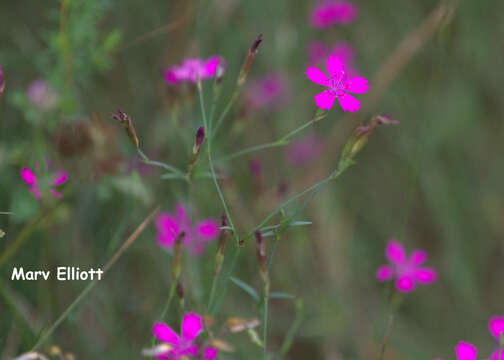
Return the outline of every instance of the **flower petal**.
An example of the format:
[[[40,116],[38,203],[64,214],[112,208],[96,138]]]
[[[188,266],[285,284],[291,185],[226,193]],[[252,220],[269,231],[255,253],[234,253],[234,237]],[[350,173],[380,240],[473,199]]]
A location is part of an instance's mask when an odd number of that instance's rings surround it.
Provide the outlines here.
[[[414,271],[414,275],[413,275],[415,279],[418,283],[426,285],[435,282],[437,279],[437,273],[434,269],[428,268],[419,268]]]
[[[181,335],[184,341],[189,342],[195,339],[201,331],[203,327],[202,320],[201,316],[194,313],[189,313],[184,316],[182,321],[181,330]]]
[[[42,196],[42,194],[40,190],[36,184],[29,186],[29,190],[35,198],[35,199],[40,200]]]
[[[193,356],[197,356],[198,354],[198,350],[199,350],[197,345],[190,345],[192,346],[188,346],[183,353],[185,356],[185,354],[189,354]]]
[[[326,59],[326,65],[330,78],[338,80],[342,77],[343,73],[343,64],[340,58],[337,56],[330,54]]]
[[[410,276],[401,276],[396,280],[395,285],[396,289],[400,291],[401,292],[410,292],[412,291],[416,288],[415,283],[412,277]]]
[[[316,105],[317,106],[321,109],[330,109],[334,103],[335,95],[332,91],[326,90],[314,96],[314,101]]]
[[[66,182],[67,180],[67,173],[62,170],[57,170],[52,173],[53,180],[51,181],[51,185],[55,186],[60,185]]]
[[[180,339],[178,334],[170,327],[163,323],[157,322],[153,325],[152,332],[153,336],[160,341],[164,342],[169,344],[176,345],[178,344]]]
[[[339,102],[341,107],[344,111],[354,112],[359,110],[360,108],[360,103],[357,99],[343,91],[340,91],[337,96]]]
[[[500,360],[504,359],[504,347],[500,349],[496,349],[492,354],[491,353],[490,360]],[[499,353],[500,351],[500,355]]]
[[[488,325],[489,331],[494,338],[498,341],[500,341],[500,333],[502,333],[504,337],[504,316],[494,316],[492,317],[491,317],[488,323]]]
[[[325,74],[322,71],[315,67],[307,67],[305,72],[307,76],[307,78],[318,85],[327,86],[329,82],[329,80]]]
[[[427,261],[427,254],[425,251],[421,250],[413,250],[410,256],[409,260],[410,264],[414,266],[418,266],[421,265]]]
[[[204,350],[203,358],[206,360],[214,360],[218,355],[218,351],[216,348],[210,347],[205,347]]]
[[[406,259],[406,255],[405,250],[402,244],[395,239],[392,238],[387,242],[386,251],[385,250],[386,257],[391,263],[398,264],[402,264],[404,263]]]
[[[369,88],[368,81],[363,77],[353,77],[345,82],[344,86],[345,90],[354,93],[365,93],[368,89]]]
[[[37,179],[36,175],[29,169],[27,168],[23,168],[20,173],[22,180],[26,183],[32,185],[36,183]]]
[[[219,224],[216,220],[212,219],[206,219],[196,224],[196,234],[202,238],[200,239],[206,242],[214,239],[218,236],[220,227],[219,228]]]
[[[477,349],[472,344],[464,342],[460,341],[455,348],[457,360],[476,360],[477,353]]]
[[[393,278],[395,273],[393,267],[390,265],[383,265],[378,268],[378,269],[376,273],[376,276],[378,280],[382,282],[385,281],[389,280]]]

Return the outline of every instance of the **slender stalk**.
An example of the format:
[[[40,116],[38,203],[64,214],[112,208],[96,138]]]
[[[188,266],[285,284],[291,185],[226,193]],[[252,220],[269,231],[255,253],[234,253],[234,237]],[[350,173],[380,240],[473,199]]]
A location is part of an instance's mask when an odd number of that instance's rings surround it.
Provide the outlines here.
[[[401,293],[397,292],[394,292],[390,301],[390,311],[386,321],[386,326],[381,346],[380,351],[377,358],[379,360],[383,360],[384,358],[386,348],[388,344],[392,328],[395,318],[397,312],[402,302],[403,297]]]
[[[297,330],[301,324],[303,319],[303,302],[300,298],[295,300],[296,312],[296,316],[294,321],[287,333],[282,344],[280,351],[282,358],[286,355],[290,348],[293,342],[295,334]]]
[[[238,87],[237,87],[234,92],[230,100],[221,114],[216,123],[215,127],[212,132],[215,137],[224,119],[236,101],[238,97],[240,92],[240,88]]]
[[[327,112],[317,111],[315,117],[306,123],[299,127],[293,130],[276,141],[264,144],[253,146],[242,150],[228,156],[224,157],[219,160],[230,160],[244,155],[250,153],[270,148],[285,146],[289,144],[291,138],[300,132],[317,122],[321,120],[327,116]]]
[[[269,282],[266,282],[264,286],[264,307],[263,328],[263,345],[264,349],[263,356],[263,360],[267,360],[267,339],[268,317],[268,313],[269,291]]]
[[[175,167],[169,164],[157,161],[150,160],[142,151],[140,148],[137,148],[137,151],[141,158],[142,158],[142,162],[152,166],[155,166],[163,168],[180,176],[180,178],[186,179],[185,175],[182,171]]]
[[[237,245],[239,245],[239,238],[235,228],[227,205],[223,194],[219,184],[216,177],[215,170],[212,158],[211,151],[211,142],[213,133],[211,129],[208,128],[208,126],[205,109],[204,97],[200,79],[198,79],[198,86],[197,86],[199,94],[200,104],[204,127],[208,129],[207,134],[207,149],[209,164],[210,169],[213,181],[215,185],[219,197],[230,225],[232,233]]]
[[[159,317],[159,319],[160,321],[164,320],[165,317],[168,312],[176,290],[177,282],[176,280],[173,280],[171,285],[170,288],[168,298],[166,303]]]

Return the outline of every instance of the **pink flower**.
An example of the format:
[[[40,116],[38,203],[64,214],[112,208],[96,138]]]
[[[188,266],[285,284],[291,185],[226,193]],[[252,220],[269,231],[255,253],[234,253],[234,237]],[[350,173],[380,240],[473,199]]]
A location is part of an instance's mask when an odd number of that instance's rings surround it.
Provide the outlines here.
[[[456,356],[457,360],[476,360],[477,352],[477,348],[471,344],[466,342],[460,341],[455,348]],[[441,360],[443,359],[437,358],[433,360]]]
[[[497,340],[498,344],[500,344],[501,335],[504,339],[504,316],[494,316],[489,319],[488,325],[489,331],[493,337]],[[499,360],[499,356],[500,354],[500,359],[504,360],[504,347],[502,348],[498,348],[491,354],[490,359],[493,360]]]
[[[164,323],[155,323],[152,329],[152,334],[160,341],[172,346],[170,350],[164,354],[158,355],[155,357],[159,359],[180,360],[184,359],[188,356],[197,357],[202,347],[195,344],[195,340],[201,332],[203,328],[203,324],[202,317],[194,313],[188,313],[183,316],[181,327],[181,335],[177,334],[172,328]],[[208,360],[212,360],[216,358],[218,354],[217,349],[210,347],[203,347],[203,359]]]
[[[315,66],[317,65],[330,54],[339,57],[343,64],[344,69],[346,69],[348,76],[357,76],[359,73],[355,67],[353,63],[355,55],[355,51],[352,45],[344,42],[339,42],[334,44],[331,51],[322,41],[313,41],[308,44],[307,51],[308,56],[309,60],[308,62],[309,66]]]
[[[271,73],[258,80],[257,80],[247,87],[245,94],[245,101],[251,108],[256,109],[264,107],[271,104],[278,104],[281,99],[282,95],[284,95],[287,87],[286,80],[282,75],[275,73]]]
[[[182,82],[187,82],[196,83],[197,79],[197,75],[199,75],[200,80],[205,80],[216,76],[221,77],[225,71],[226,63],[223,57],[219,56],[212,56],[206,60],[195,58],[187,58],[179,65],[172,66],[165,69],[163,75],[166,82],[170,85],[175,85]]]
[[[352,77],[347,80],[347,74],[339,57],[330,54],[326,59],[326,66],[329,74],[329,78],[321,71],[317,68],[313,67],[307,67],[306,72],[308,79],[317,84],[327,87],[328,89],[314,96],[315,104],[321,109],[331,109],[335,98],[337,98],[341,107],[345,111],[353,112],[359,110],[360,106],[359,101],[347,93],[365,93],[369,87],[368,82],[364,77]]]
[[[1,97],[5,89],[5,80],[2,67],[0,65],[0,95]]]
[[[159,214],[156,219],[155,223],[157,230],[157,243],[161,246],[170,250],[173,246],[176,238],[181,231],[185,232],[183,247],[189,250],[191,254],[196,255],[202,254],[204,250],[204,244],[215,239],[219,233],[219,223],[215,220],[210,218],[200,221],[194,227],[191,223],[191,219],[186,215],[186,209],[180,204],[176,204],[175,214],[164,212]]]
[[[293,143],[288,145],[285,152],[285,158],[286,162],[294,166],[301,167],[308,163],[315,158],[322,152],[323,148],[322,141],[319,137],[314,134],[309,134],[303,138]]]
[[[45,80],[38,79],[30,83],[26,91],[26,95],[31,103],[40,109],[49,110],[55,107],[59,103],[59,98],[56,92],[49,85]]]
[[[310,17],[310,26],[321,29],[329,27],[335,24],[342,25],[347,25],[354,21],[358,14],[358,10],[356,6],[349,2],[341,0],[328,0],[317,5],[312,11]]]
[[[408,259],[403,245],[394,239],[390,239],[387,244],[385,254],[390,264],[380,266],[376,273],[377,279],[382,282],[396,278],[395,285],[396,289],[402,292],[411,292],[416,288],[416,284],[421,284],[425,285],[433,283],[437,279],[437,275],[436,271],[430,268],[420,266],[427,261],[427,254],[422,250],[414,250]]]
[[[49,161],[46,161],[45,166],[45,175],[39,176],[40,174],[38,162],[36,164],[36,175],[28,168],[23,168],[20,172],[21,177],[23,181],[29,185],[29,190],[37,200],[41,199],[43,193],[48,192],[58,198],[63,197],[60,193],[53,189],[54,186],[58,186],[66,182],[67,178],[67,173],[62,170],[57,170],[49,174]]]

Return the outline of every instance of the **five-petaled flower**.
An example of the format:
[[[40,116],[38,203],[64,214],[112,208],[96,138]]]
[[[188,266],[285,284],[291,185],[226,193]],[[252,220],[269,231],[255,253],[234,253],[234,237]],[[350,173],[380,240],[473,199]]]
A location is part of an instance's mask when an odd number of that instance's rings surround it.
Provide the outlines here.
[[[427,261],[427,255],[425,251],[421,250],[414,250],[408,258],[403,245],[394,239],[390,239],[387,244],[385,254],[390,264],[380,266],[376,272],[376,276],[379,281],[387,281],[395,278],[395,288],[401,292],[410,292],[414,290],[417,284],[428,284],[432,283],[437,279],[437,275],[436,271],[430,268],[420,266]]]
[[[226,62],[222,56],[211,56],[206,60],[195,58],[187,58],[179,65],[174,65],[165,69],[163,73],[165,81],[170,85],[175,85],[184,82],[196,83],[199,76],[199,80],[206,80],[215,76],[220,77],[223,75],[226,67]]]
[[[60,185],[66,182],[67,178],[67,173],[62,170],[56,170],[49,174],[49,163],[48,159],[45,163],[45,174],[41,175],[38,162],[37,161],[35,167],[36,175],[28,168],[23,168],[20,173],[22,180],[29,185],[29,190],[37,200],[41,199],[44,193],[48,192],[56,197],[61,198],[61,194],[52,188],[52,187]]]
[[[175,240],[179,233],[183,231],[185,235],[182,246],[187,249],[193,255],[199,255],[203,253],[204,249],[204,244],[217,238],[219,231],[219,224],[215,219],[209,218],[198,222],[193,226],[185,208],[181,204],[177,204],[174,213],[163,212],[158,215],[155,222],[157,230],[157,241],[160,246],[168,249],[172,249]]]
[[[203,328],[203,321],[201,316],[194,313],[188,313],[183,316],[181,327],[181,331],[180,335],[169,326],[164,323],[155,323],[152,329],[153,335],[160,341],[169,345],[170,345],[170,350],[163,354],[156,355],[156,358],[160,359],[179,360],[186,359],[188,355],[195,357],[199,355],[205,360],[212,360],[216,358],[218,354],[217,348],[209,347],[204,347],[198,346],[194,341],[201,332]]]
[[[364,77],[354,77],[348,78],[347,72],[344,69],[343,64],[340,58],[330,54],[326,59],[326,66],[329,74],[329,78],[320,70],[315,67],[307,67],[306,72],[308,79],[317,84],[327,87],[326,90],[314,96],[315,104],[321,109],[331,109],[335,98],[337,98],[341,107],[345,111],[353,112],[359,110],[360,106],[359,101],[347,93],[365,93],[369,87],[368,82]]]
[[[476,360],[477,354],[477,348],[473,345],[472,344],[465,342],[461,341],[456,345],[455,349],[456,355],[457,360]],[[437,358],[433,360],[441,360],[443,359]]]
[[[504,316],[494,316],[489,319],[488,325],[489,331],[493,337],[497,340],[498,343],[502,345],[501,343],[501,339],[504,339]],[[504,359],[504,347],[499,347],[491,354],[490,359],[495,360]]]

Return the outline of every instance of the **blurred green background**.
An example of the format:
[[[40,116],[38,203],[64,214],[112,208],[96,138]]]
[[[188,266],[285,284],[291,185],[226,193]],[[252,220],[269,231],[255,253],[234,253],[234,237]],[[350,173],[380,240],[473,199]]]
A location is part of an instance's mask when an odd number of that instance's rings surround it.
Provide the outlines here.
[[[290,293],[304,300],[303,319],[287,359],[363,359],[377,356],[383,336],[391,287],[376,282],[374,272],[384,260],[384,247],[388,237],[398,237],[409,249],[423,248],[430,254],[429,263],[441,275],[434,285],[422,287],[405,298],[394,323],[386,355],[386,359],[454,358],[453,346],[461,339],[476,344],[484,358],[496,346],[485,325],[491,315],[504,313],[504,270],[503,127],[504,3],[499,1],[355,1],[361,15],[349,26],[318,30],[308,27],[308,17],[315,1],[285,0],[148,1],[70,0],[47,2],[4,0],[0,6],[0,61],[6,80],[6,91],[0,99],[0,210],[13,213],[0,216],[0,228],[7,233],[0,241],[0,255],[28,229],[25,243],[1,267],[0,348],[6,358],[30,350],[42,329],[49,327],[85,287],[85,282],[12,282],[9,277],[14,266],[36,269],[72,265],[84,268],[102,266],[157,204],[164,211],[172,211],[177,201],[194,206],[195,218],[220,217],[222,207],[211,179],[199,179],[189,188],[184,182],[160,180],[161,170],[142,165],[120,126],[108,117],[119,106],[132,117],[144,152],[154,159],[186,168],[196,129],[202,125],[197,93],[193,86],[169,87],[163,80],[161,70],[189,56],[224,55],[228,65],[217,110],[220,114],[232,93],[238,72],[252,42],[260,32],[265,36],[247,81],[280,71],[288,80],[288,101],[282,107],[248,111],[241,99],[232,109],[212,147],[218,170],[226,175],[221,184],[239,234],[246,234],[285,199],[321,180],[335,168],[341,148],[356,126],[377,114],[387,114],[402,124],[377,130],[353,166],[340,179],[327,185],[296,219],[310,221],[313,225],[289,229],[279,242],[271,271],[272,290]],[[140,350],[150,345],[150,329],[165,303],[171,281],[170,256],[156,246],[154,225],[149,226],[104,278],[69,315],[42,349],[53,343],[83,359],[97,358],[120,359],[140,358]],[[370,93],[357,96],[364,106],[360,112],[346,115],[336,106],[312,129],[325,141],[322,155],[298,169],[285,163],[284,148],[273,148],[225,162],[218,159],[244,148],[274,140],[311,119],[316,108],[311,97],[320,90],[304,77],[307,44],[315,39],[330,45],[343,40],[355,47],[355,65],[370,82]],[[201,258],[185,256],[182,278],[187,309],[202,313],[210,292],[217,242],[213,242]],[[35,201],[20,178],[19,170],[49,158],[53,169],[65,169],[69,175],[62,202]],[[276,354],[295,317],[295,307],[288,299],[271,300],[268,349]],[[259,317],[253,298],[230,282],[215,320],[221,324],[229,317]],[[43,110],[30,104],[24,92],[35,79],[46,79],[59,98],[57,106]],[[254,243],[249,241],[241,253],[233,275],[260,290]],[[258,359],[263,352],[243,334],[222,337],[237,348],[235,353],[221,355],[222,359]],[[253,157],[263,162],[264,174],[261,188],[255,185],[248,164]],[[169,314],[170,324],[177,329],[181,310],[174,304]],[[207,105],[211,102],[212,80],[204,84]],[[197,165],[201,172],[208,168],[205,156]],[[226,253],[234,251],[231,239]]]

